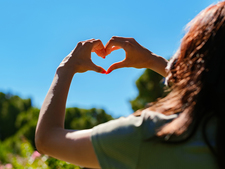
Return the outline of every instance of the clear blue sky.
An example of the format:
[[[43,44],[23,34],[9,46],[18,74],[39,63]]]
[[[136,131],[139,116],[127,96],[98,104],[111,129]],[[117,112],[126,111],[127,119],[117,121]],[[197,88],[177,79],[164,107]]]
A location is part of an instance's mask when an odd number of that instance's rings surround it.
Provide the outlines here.
[[[151,50],[151,51],[168,59],[176,50],[184,33],[183,29],[187,23],[203,9],[209,5],[216,2],[212,0],[175,0],[171,1],[167,0],[117,0],[113,1],[101,0],[60,0],[0,0],[0,92],[16,94],[23,98],[31,98],[33,101],[33,106],[40,108],[53,78],[56,69],[61,61],[76,45],[80,41],[92,38],[101,39],[104,44],[113,36],[133,37],[142,45]],[[67,104],[67,108],[74,106],[82,108],[102,108],[115,117],[129,115],[132,111],[129,101],[135,98],[138,93],[135,82],[139,76],[143,73],[143,69],[139,70],[131,68],[124,68],[116,70],[108,75],[104,75],[93,72],[87,72],[83,74],[76,74],[72,82]],[[93,62],[101,66],[106,69],[114,62],[122,60],[125,56],[123,50],[119,50],[114,52],[104,60],[92,54]]]

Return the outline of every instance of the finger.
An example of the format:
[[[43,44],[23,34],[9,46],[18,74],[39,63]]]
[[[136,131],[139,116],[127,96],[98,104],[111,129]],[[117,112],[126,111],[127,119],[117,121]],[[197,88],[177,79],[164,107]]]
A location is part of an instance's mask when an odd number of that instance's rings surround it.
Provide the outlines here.
[[[89,69],[90,70],[92,70],[99,73],[105,74],[106,72],[107,71],[103,68],[94,64],[95,63],[92,63]]]
[[[112,37],[107,43],[105,47],[106,55],[110,54],[113,50],[114,51],[113,49],[117,50],[115,49],[118,48],[116,49],[123,48],[124,39],[117,37]]]
[[[111,48],[111,52],[115,50],[121,49],[122,48],[118,46],[114,46]]]
[[[92,70],[99,73],[106,74],[106,70],[105,69],[101,67],[96,65],[96,67]]]
[[[105,56],[105,48],[102,42],[100,41],[102,40],[94,40],[92,41],[93,45],[92,48],[92,52],[94,52],[99,56],[103,58],[105,58],[106,54]]]
[[[108,41],[110,42],[106,45],[105,49],[106,55],[108,55],[113,51],[117,49],[123,48],[123,43],[125,42],[113,40],[112,41]]]
[[[123,61],[115,63],[110,66],[106,72],[106,74],[108,74],[112,72],[114,70],[120,68],[127,67],[126,61],[124,59]]]
[[[130,38],[114,37],[112,37],[108,43],[107,43],[105,47],[106,53],[106,55],[110,54],[113,50],[114,48],[115,50],[118,49],[122,48],[126,51],[130,50],[132,47],[132,43]]]
[[[112,46],[111,50],[110,48],[110,53],[116,50],[121,49],[121,47],[117,46]]]

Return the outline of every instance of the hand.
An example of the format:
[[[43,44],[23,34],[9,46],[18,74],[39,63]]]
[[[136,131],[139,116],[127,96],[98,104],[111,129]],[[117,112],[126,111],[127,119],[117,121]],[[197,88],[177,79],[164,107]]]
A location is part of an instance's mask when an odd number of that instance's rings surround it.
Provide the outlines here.
[[[100,40],[90,39],[92,40],[88,40],[80,42],[79,42],[75,48],[69,55],[65,57],[61,63],[60,62],[59,68],[66,68],[67,73],[71,72],[72,74],[76,73],[80,73],[85,72],[89,70],[92,70],[101,73],[105,73],[106,71],[101,67],[94,64],[91,59],[91,52],[94,52],[99,56],[103,58],[105,58],[105,50],[104,46]]]
[[[116,37],[112,37],[106,45],[105,47],[106,53],[106,55],[108,55],[113,51],[122,48],[125,50],[126,54],[126,56],[124,60],[123,61],[112,64],[108,69],[106,73],[108,73],[107,74],[116,69],[124,67],[144,68],[149,68],[151,67],[152,57],[153,57],[152,52],[142,46],[138,43],[137,43],[135,39],[131,38]]]

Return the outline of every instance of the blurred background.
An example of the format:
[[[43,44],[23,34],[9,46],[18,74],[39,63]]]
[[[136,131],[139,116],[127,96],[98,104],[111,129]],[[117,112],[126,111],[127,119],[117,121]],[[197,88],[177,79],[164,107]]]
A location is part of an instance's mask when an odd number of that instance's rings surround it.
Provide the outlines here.
[[[76,45],[80,41],[93,38],[102,40],[104,46],[112,36],[132,37],[143,46],[155,53],[169,59],[175,52],[179,46],[181,39],[185,33],[184,29],[187,23],[193,19],[201,10],[216,2],[212,0],[193,0],[185,1],[175,0],[171,1],[163,0],[118,0],[112,1],[94,0],[86,0],[78,1],[72,0],[60,1],[40,0],[36,1],[32,0],[0,0],[0,98],[0,167],[8,165],[14,168],[18,168],[22,163],[34,168],[38,166],[38,162],[31,160],[32,155],[35,151],[35,146],[33,141],[35,128],[39,111],[46,94],[49,88],[57,67],[62,60]],[[92,127],[100,123],[122,116],[127,116],[137,109],[141,108],[148,102],[154,101],[157,97],[162,96],[163,86],[162,77],[152,71],[143,69],[123,68],[114,71],[108,75],[100,74],[91,71],[81,74],[76,74],[71,85],[67,103],[67,108],[66,127],[79,129]],[[113,63],[123,60],[125,56],[125,52],[121,49],[107,56],[106,59],[99,58],[96,54],[92,53],[92,59],[94,63],[106,69]],[[43,156],[37,156],[46,168],[54,164],[61,166],[75,168],[62,162]],[[14,162],[9,160],[9,155],[15,158]]]
[[[65,56],[75,47],[78,42],[92,38],[101,39],[105,45],[109,39],[113,36],[133,37],[142,45],[157,54],[169,59],[176,51],[184,34],[183,30],[186,24],[203,9],[214,2],[213,0],[194,0],[184,1],[176,0],[172,1],[162,0],[138,0],[118,0],[114,1],[98,0],[94,1],[90,0],[74,1],[75,0],[59,1],[41,0],[37,1],[31,0],[0,0],[0,75],[0,92],[16,94],[23,98],[32,98],[32,105],[40,108],[53,78],[56,68]],[[86,108],[94,107],[103,108],[109,113],[116,117],[129,115],[132,111],[129,101],[133,99],[137,96],[138,92],[135,85],[135,81],[145,71],[131,68],[123,68],[115,71],[108,75],[103,75],[93,72],[89,72],[75,75],[70,91],[67,106],[75,106]],[[93,53],[92,57],[94,62],[106,69],[114,62],[122,60],[125,56],[124,51],[122,49],[112,53],[104,60]]]

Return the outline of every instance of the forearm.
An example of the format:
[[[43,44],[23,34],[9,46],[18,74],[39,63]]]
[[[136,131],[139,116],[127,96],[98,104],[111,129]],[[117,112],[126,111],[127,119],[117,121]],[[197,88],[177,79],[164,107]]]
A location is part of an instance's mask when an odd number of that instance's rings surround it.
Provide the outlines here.
[[[91,137],[92,129],[86,130],[77,131],[65,130],[64,125],[66,102],[70,85],[74,74],[78,73],[82,73],[91,70],[98,72],[105,72],[104,69],[94,64],[91,60],[91,50],[98,51],[98,54],[104,56],[104,47],[101,41],[92,39],[87,41],[79,42],[75,48],[70,54],[66,56],[60,64],[57,70],[52,83],[41,108],[39,116],[38,123],[36,129],[35,138],[36,148],[42,153],[63,160],[70,162],[70,163],[83,166],[99,168],[99,164],[92,145],[91,141]],[[103,51],[99,50],[102,49]]]
[[[147,68],[152,70],[158,73],[164,77],[168,76],[167,75],[166,67],[168,63],[168,61],[164,58],[153,53],[151,53],[152,57],[151,55],[150,60]]]
[[[40,111],[38,122],[36,130],[36,140],[40,137],[44,137],[49,135],[51,131],[52,131],[56,128],[64,128],[64,120],[66,104],[67,97],[71,81],[72,81],[73,75],[66,71],[61,69],[57,69],[57,70],[52,83],[44,101]]]

